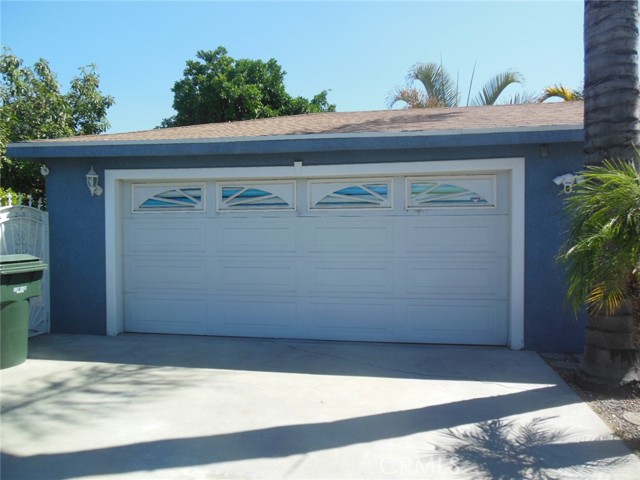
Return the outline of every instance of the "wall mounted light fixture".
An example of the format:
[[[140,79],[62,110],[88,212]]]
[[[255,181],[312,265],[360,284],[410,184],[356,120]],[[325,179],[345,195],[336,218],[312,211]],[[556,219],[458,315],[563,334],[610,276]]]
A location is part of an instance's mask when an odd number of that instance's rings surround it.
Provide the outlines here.
[[[92,166],[90,171],[86,175],[86,182],[92,196],[98,196],[102,195],[103,191],[102,187],[98,185],[99,176],[94,170]]]
[[[547,144],[541,144],[540,147],[540,156],[543,157],[548,157],[549,155],[549,145]]]
[[[583,180],[582,176],[570,173],[568,173],[554,178],[553,182],[559,186],[563,186],[564,193],[571,193],[575,185]]]

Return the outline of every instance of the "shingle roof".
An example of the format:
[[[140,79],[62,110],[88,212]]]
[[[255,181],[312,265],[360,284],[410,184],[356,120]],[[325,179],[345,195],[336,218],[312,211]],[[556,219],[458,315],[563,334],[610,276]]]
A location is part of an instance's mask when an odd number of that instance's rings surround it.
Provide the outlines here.
[[[559,102],[552,103],[453,108],[445,108],[321,113],[222,123],[216,123],[124,133],[80,136],[60,139],[37,141],[49,143],[88,143],[179,141],[216,139],[239,139],[252,137],[287,136],[394,133],[408,132],[457,133],[481,131],[553,129],[581,129],[583,122],[583,102]]]

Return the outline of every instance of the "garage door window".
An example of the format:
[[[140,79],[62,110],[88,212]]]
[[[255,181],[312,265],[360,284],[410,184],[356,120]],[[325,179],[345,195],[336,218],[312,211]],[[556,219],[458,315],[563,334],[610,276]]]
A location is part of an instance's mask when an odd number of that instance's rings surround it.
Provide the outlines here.
[[[467,177],[430,177],[406,178],[406,204],[409,209],[417,208],[448,207],[496,207],[496,179],[494,175],[489,176]]]
[[[266,183],[259,182],[247,183],[235,183],[219,182],[217,185],[217,210],[220,212],[230,211],[263,210],[295,210],[295,181],[286,181],[288,182]]]
[[[310,201],[309,208],[314,209],[364,208],[391,208],[391,180],[382,180],[364,181],[360,179],[358,180],[336,181],[308,181]]]
[[[133,212],[185,211],[204,211],[204,185],[138,185],[132,185]]]

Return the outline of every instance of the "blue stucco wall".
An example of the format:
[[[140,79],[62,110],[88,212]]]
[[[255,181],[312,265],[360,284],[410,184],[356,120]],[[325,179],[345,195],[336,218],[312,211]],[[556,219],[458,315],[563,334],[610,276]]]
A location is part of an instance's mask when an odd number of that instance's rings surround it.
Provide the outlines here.
[[[74,160],[70,161],[51,163],[51,172],[46,181],[47,201],[50,218],[50,266],[51,332],[70,333],[105,334],[106,328],[104,221],[104,197],[91,197],[84,177],[91,167],[91,162]]]
[[[579,352],[583,349],[585,328],[584,319],[577,319],[565,302],[566,286],[564,282],[563,267],[555,262],[555,257],[564,241],[567,228],[567,221],[562,212],[564,193],[551,180],[562,174],[580,171],[583,165],[582,144],[576,145],[551,145],[549,157],[536,157],[536,146],[527,150],[525,176],[526,180],[525,209],[525,342],[526,349],[555,352]]]
[[[276,151],[262,151],[223,150],[205,155],[199,150],[174,155],[170,144],[164,154],[149,156],[109,156],[103,152],[96,156],[84,157],[80,155],[42,159],[52,169],[46,183],[50,220],[51,323],[53,332],[93,334],[106,334],[105,227],[104,197],[91,197],[85,183],[85,175],[92,166],[100,175],[100,184],[104,185],[104,169],[194,168],[209,167],[290,165],[295,161],[301,161],[306,165],[323,164],[428,161],[515,157],[526,157],[525,326],[525,348],[540,351],[579,351],[583,346],[584,325],[582,320],[576,320],[564,301],[565,287],[561,268],[554,261],[563,238],[567,223],[562,214],[562,195],[552,179],[559,175],[580,170],[582,163],[582,142],[549,143],[549,156],[540,156],[540,143],[544,143],[545,137],[524,139],[514,136],[495,142],[488,136],[470,146],[469,140],[432,138],[428,143],[407,142],[406,148],[400,148],[397,142],[375,148],[375,142],[364,143],[362,148],[340,148],[333,144],[332,148],[298,148],[302,141]]]

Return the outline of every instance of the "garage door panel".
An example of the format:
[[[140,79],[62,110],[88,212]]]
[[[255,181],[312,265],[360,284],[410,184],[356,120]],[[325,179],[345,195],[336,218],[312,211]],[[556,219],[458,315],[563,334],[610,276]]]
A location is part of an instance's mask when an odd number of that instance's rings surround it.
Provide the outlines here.
[[[239,292],[247,294],[265,292],[294,292],[297,287],[296,263],[289,260],[271,261],[258,257],[251,259],[245,257],[241,260],[227,260],[218,262],[219,276],[219,290],[223,292]]]
[[[406,316],[412,336],[416,341],[443,343],[484,344],[503,345],[507,342],[507,327],[506,323],[508,302],[478,302],[461,300],[463,301],[439,301],[411,304],[406,307]]]
[[[439,296],[464,298],[481,296],[487,298],[506,299],[508,295],[507,259],[503,259],[485,260],[487,261],[472,260],[460,261],[456,259],[432,259],[428,261],[411,262],[407,266],[407,293],[428,296]]]
[[[413,218],[406,224],[407,252],[434,253],[448,252],[463,253],[490,253],[501,256],[505,256],[508,249],[507,238],[504,234],[507,226],[508,216],[466,216],[423,218]]]
[[[191,293],[205,292],[209,273],[205,259],[188,257],[160,258],[156,256],[147,256],[143,257],[127,257],[125,277],[125,292],[164,292],[170,294],[177,291],[183,291]]]
[[[375,252],[390,253],[394,251],[393,240],[393,227],[388,218],[383,217],[375,219],[367,218],[333,218],[322,217],[305,219],[305,239],[308,246],[307,251],[311,253],[318,252],[337,253],[364,252]]]
[[[298,307],[296,301],[286,301],[258,300],[244,297],[217,300],[212,314],[213,322],[213,330],[214,334],[248,336],[272,336],[293,337],[297,331]]]
[[[206,226],[202,220],[190,220],[184,221],[172,216],[172,221],[151,221],[139,219],[133,219],[125,221],[125,236],[128,242],[129,254],[169,253],[186,254],[192,253],[205,254],[207,247]]]
[[[238,252],[245,253],[274,252],[285,252],[292,253],[296,251],[296,229],[292,219],[284,222],[273,219],[255,219],[250,221],[242,220],[225,220],[221,222],[209,222],[210,228],[218,239],[215,246],[216,251],[221,254]]]
[[[125,313],[127,320],[127,330],[132,332],[151,333],[184,333],[201,334],[207,332],[207,300],[205,296],[183,295],[159,295],[125,294]]]
[[[387,301],[377,301],[369,299],[352,299],[348,300],[332,299],[327,299],[321,302],[312,300],[305,302],[307,307],[302,310],[305,316],[305,328],[303,333],[310,338],[322,338],[338,340],[358,339],[363,340],[379,340],[385,338],[390,339],[394,334],[394,327],[388,320],[394,317],[395,302],[391,300]]]
[[[319,293],[340,293],[344,294],[355,293],[380,293],[393,294],[394,266],[392,262],[380,262],[368,260],[360,261],[351,261],[344,259],[339,261],[310,262],[307,268],[308,292],[312,294]]]

